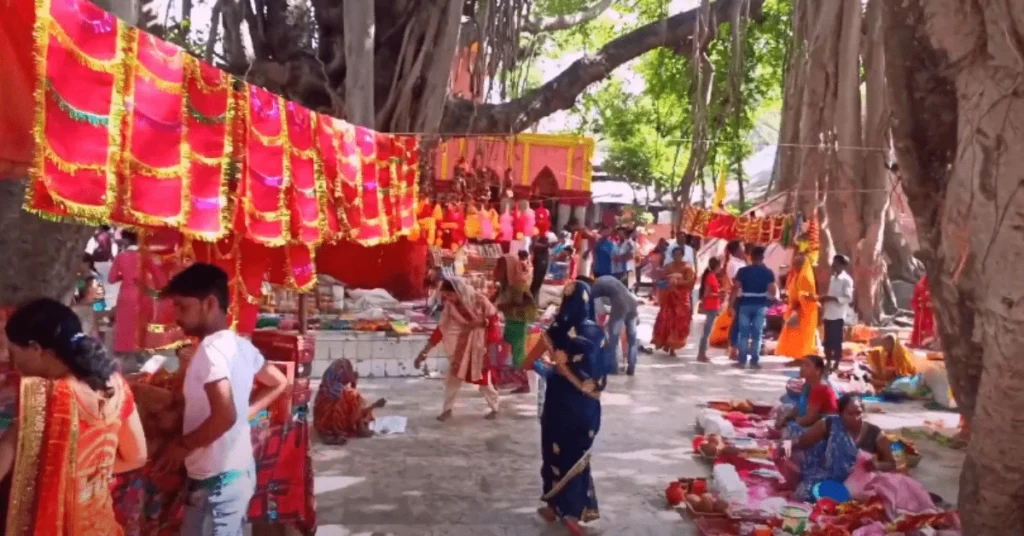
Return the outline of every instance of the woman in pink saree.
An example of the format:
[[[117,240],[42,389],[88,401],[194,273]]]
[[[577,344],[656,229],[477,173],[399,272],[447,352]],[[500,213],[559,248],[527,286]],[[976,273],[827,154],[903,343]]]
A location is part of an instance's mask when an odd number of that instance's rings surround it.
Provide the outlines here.
[[[129,246],[115,258],[109,276],[110,283],[121,282],[121,289],[116,302],[113,349],[116,354],[130,354],[146,350],[161,350],[177,347],[184,339],[184,335],[175,323],[173,305],[170,299],[160,299],[159,292],[169,280],[184,267],[180,258],[168,253],[174,246],[163,242],[158,235],[147,235],[142,247],[138,247],[136,234],[126,230],[121,234]]]
[[[117,354],[131,354],[141,349],[143,332],[141,328],[140,319],[151,317],[153,300],[145,298],[143,287],[144,266],[142,254],[137,244],[137,236],[132,231],[123,231],[122,238],[129,246],[114,259],[109,276],[109,283],[122,283],[117,298],[115,312],[113,351]]]
[[[477,385],[491,411],[487,414],[486,419],[496,419],[499,408],[499,397],[486,362],[488,334],[498,323],[497,309],[485,296],[457,280],[446,280],[441,283],[440,292],[444,304],[444,308],[438,325],[425,346],[416,359],[414,366],[419,369],[431,350],[438,344],[442,344],[449,360],[448,378],[446,383],[443,410],[438,420],[445,421],[451,418],[458,393],[464,382]]]

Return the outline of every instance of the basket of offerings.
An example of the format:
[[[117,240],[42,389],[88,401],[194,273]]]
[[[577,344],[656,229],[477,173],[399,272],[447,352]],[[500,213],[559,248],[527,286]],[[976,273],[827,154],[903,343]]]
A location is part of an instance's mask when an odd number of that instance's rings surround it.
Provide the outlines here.
[[[729,506],[728,502],[709,493],[701,494],[687,494],[683,504],[688,515],[693,519],[702,518],[727,518],[729,514]]]
[[[911,440],[895,434],[885,434],[890,442],[892,452],[897,465],[903,465],[908,469],[916,468],[919,465],[923,458],[915,443]]]

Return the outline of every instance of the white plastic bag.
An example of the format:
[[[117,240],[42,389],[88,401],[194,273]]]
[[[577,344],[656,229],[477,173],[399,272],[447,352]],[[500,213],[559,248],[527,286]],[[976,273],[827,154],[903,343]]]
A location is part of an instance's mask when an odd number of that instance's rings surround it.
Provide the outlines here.
[[[697,417],[697,424],[705,436],[712,434],[717,434],[724,438],[733,438],[736,434],[733,425],[722,416],[721,413],[715,410],[702,410]]]
[[[747,486],[740,478],[734,466],[730,464],[719,464],[714,466],[712,473],[712,478],[711,489],[721,497],[731,503],[742,504],[746,502],[748,495]]]

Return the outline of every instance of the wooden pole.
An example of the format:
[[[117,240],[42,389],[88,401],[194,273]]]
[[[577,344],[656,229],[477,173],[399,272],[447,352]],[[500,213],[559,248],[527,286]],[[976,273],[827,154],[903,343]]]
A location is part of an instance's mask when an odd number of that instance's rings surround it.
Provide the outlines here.
[[[307,332],[307,293],[300,293],[298,297],[298,330],[301,335],[305,335]]]

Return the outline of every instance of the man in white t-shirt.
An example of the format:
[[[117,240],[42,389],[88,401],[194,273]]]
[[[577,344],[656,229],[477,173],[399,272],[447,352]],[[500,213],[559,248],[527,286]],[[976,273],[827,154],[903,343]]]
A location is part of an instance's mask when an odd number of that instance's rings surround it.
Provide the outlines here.
[[[164,470],[177,470],[183,462],[189,478],[188,491],[181,531],[182,536],[240,536],[250,501],[255,491],[256,475],[249,425],[249,417],[268,407],[287,387],[287,380],[278,368],[266,362],[257,348],[228,328],[227,313],[229,302],[227,273],[215,266],[201,263],[192,265],[174,277],[162,293],[173,300],[178,324],[186,335],[202,339],[185,375],[183,391],[185,401],[182,438],[167,448],[159,463]],[[253,397],[254,381],[260,386]]]

